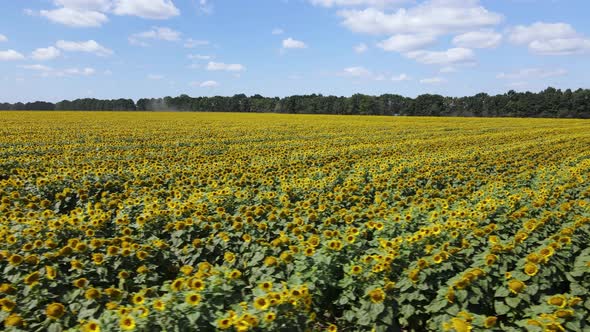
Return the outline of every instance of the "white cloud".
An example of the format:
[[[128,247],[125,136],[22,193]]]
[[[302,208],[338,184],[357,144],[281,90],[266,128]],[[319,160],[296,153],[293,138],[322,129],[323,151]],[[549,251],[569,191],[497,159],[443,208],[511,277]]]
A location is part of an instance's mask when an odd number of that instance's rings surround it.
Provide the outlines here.
[[[42,61],[50,60],[58,57],[61,55],[61,51],[53,46],[50,46],[46,48],[38,48],[32,52],[31,58],[35,60]]]
[[[75,68],[73,68],[65,69],[62,73],[66,75],[82,75],[86,76],[93,75],[96,73],[96,70],[92,68],[87,68],[89,67],[81,69]]]
[[[57,47],[65,51],[70,52],[82,52],[91,53],[95,54],[99,56],[103,56],[112,55],[113,51],[101,45],[93,40],[89,40],[85,42],[79,42],[59,40],[56,44]]]
[[[18,67],[29,70],[45,72],[51,71],[54,70],[50,67],[44,65],[38,64],[35,64],[31,65],[23,65]]]
[[[118,15],[130,15],[150,19],[167,19],[171,17],[177,16],[181,13],[171,0],[115,0],[113,12]]]
[[[421,49],[426,46],[433,44],[435,42],[435,38],[433,35],[425,34],[420,34],[416,35],[410,34],[397,34],[379,43],[376,45],[386,51],[405,52]]]
[[[445,51],[422,51],[424,50],[410,52],[405,54],[408,58],[413,59],[420,63],[427,64],[440,65],[463,64],[474,63],[474,53],[471,49],[463,48],[452,48]]]
[[[190,54],[186,57],[191,60],[211,60],[215,57],[209,55],[191,54]]]
[[[8,61],[21,60],[25,59],[24,55],[14,50],[10,49],[5,51],[0,51],[0,61]]]
[[[151,74],[150,73],[147,77],[148,79],[153,80],[161,80],[165,77],[163,75]]]
[[[502,15],[490,11],[480,5],[479,0],[430,0],[408,9],[401,8],[390,14],[378,9],[372,8],[361,10],[341,10],[338,14],[344,19],[342,24],[354,32],[377,34],[418,34],[441,35],[457,32],[462,32],[495,25],[502,21]]]
[[[205,46],[210,44],[210,42],[206,40],[196,40],[189,38],[186,41],[185,39],[184,47],[187,48],[194,48],[200,46]]]
[[[562,38],[560,39],[554,39],[542,41],[534,41],[529,44],[529,49],[534,53],[545,55],[566,55],[586,53],[590,53],[590,39],[586,38]]]
[[[590,53],[590,39],[577,33],[571,25],[564,23],[551,23],[537,22],[528,26],[520,25],[515,27],[510,30],[510,35],[509,40],[513,43],[521,45],[527,45],[529,50],[535,54],[546,55],[568,55],[575,54]]]
[[[165,27],[152,27],[152,29],[147,31],[142,32],[131,35],[128,39],[131,44],[145,46],[149,45],[144,41],[149,39],[156,40],[172,41],[176,41],[180,40],[181,33],[175,30]]]
[[[411,79],[407,74],[403,73],[396,76],[391,77],[391,80],[397,82],[410,80]]]
[[[516,44],[526,44],[538,40],[546,40],[566,38],[576,35],[576,32],[571,25],[563,23],[551,23],[537,22],[529,26],[520,25],[511,29],[510,41]]]
[[[408,2],[408,0],[310,0],[311,3],[316,6],[328,7],[347,6],[359,6],[380,7],[384,7],[393,5],[397,5],[404,2]]]
[[[54,5],[58,6],[76,9],[82,10],[86,10],[97,11],[105,12],[111,9],[112,5],[112,0],[54,0]]]
[[[56,70],[51,67],[39,64],[34,64],[32,65],[28,65],[18,66],[21,68],[29,70],[41,72],[40,76],[44,77],[48,77],[50,76],[54,77],[73,76],[87,76],[94,75],[97,71],[93,68],[88,67],[79,69],[80,68],[70,68],[62,70]]]
[[[0,42],[4,42],[8,40],[8,39],[5,35],[1,34],[0,35]]]
[[[497,47],[500,43],[502,39],[502,35],[491,30],[482,30],[478,31],[473,31],[462,34],[454,37],[452,41],[454,45],[458,47],[471,48],[493,48]]]
[[[279,35],[284,33],[284,30],[280,28],[277,28],[273,29],[271,33],[274,35]]]
[[[430,78],[425,78],[420,80],[420,83],[425,84],[439,84],[447,82],[446,79],[439,77],[432,77]]]
[[[227,71],[236,72],[243,71],[246,69],[243,65],[239,64],[228,64],[217,62],[209,62],[207,66],[207,70],[212,71]]]
[[[342,75],[345,76],[360,78],[368,78],[373,76],[373,74],[369,70],[365,68],[360,66],[355,66],[357,67],[348,67],[343,69]]]
[[[212,88],[220,86],[220,85],[217,81],[209,80],[208,81],[200,82],[191,82],[191,85],[194,86],[208,88]]]
[[[300,49],[307,48],[307,45],[302,41],[296,40],[292,38],[287,38],[282,41],[282,47],[285,49]]]
[[[366,44],[362,43],[359,44],[355,46],[354,47],[354,51],[359,54],[365,53],[368,50],[368,46]]]
[[[58,9],[50,10],[41,10],[39,14],[53,22],[73,27],[98,27],[107,22],[108,22],[108,17],[103,13],[96,11],[63,7]]]
[[[544,78],[564,76],[569,73],[564,69],[549,70],[538,68],[526,68],[510,73],[499,73],[495,78],[502,79],[516,80],[531,79],[540,79]]]

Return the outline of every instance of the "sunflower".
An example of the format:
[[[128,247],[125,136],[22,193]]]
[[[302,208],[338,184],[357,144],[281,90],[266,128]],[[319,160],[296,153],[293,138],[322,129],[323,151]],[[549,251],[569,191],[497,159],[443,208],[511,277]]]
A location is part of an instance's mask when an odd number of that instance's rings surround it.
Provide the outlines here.
[[[362,271],[362,267],[358,265],[353,265],[350,270],[350,273],[355,275],[361,273]]]
[[[19,327],[23,325],[25,323],[24,322],[21,316],[17,314],[13,313],[6,317],[4,321],[4,325],[8,327]]]
[[[194,306],[198,305],[201,301],[201,296],[200,294],[195,292],[190,292],[192,293],[188,293],[185,298],[186,303],[187,303]]]
[[[254,301],[254,307],[259,310],[263,311],[267,309],[269,309],[268,308],[270,304],[269,300],[265,297],[257,297]]]
[[[373,303],[382,303],[385,299],[385,293],[381,288],[377,288],[372,290],[368,293],[368,295]]]
[[[203,290],[205,287],[205,283],[199,278],[192,277],[194,278],[190,278],[187,283],[188,283],[189,288],[199,291]]]
[[[487,254],[485,258],[485,263],[487,266],[491,266],[492,265],[497,261],[498,257],[496,255],[492,254]]]
[[[162,311],[166,310],[166,302],[160,299],[156,299],[152,305],[157,311]]]
[[[88,279],[84,278],[80,278],[73,281],[73,285],[78,288],[82,288],[86,287],[89,283]]]
[[[263,318],[265,322],[269,323],[275,320],[276,318],[276,313],[275,313],[271,311],[271,312],[266,313]]]
[[[468,332],[472,330],[472,327],[470,323],[460,318],[455,317],[451,319],[450,325],[455,331],[456,332]]]
[[[45,266],[45,277],[50,280],[54,280],[56,278],[57,274],[57,272],[55,268],[51,266]]]
[[[95,321],[89,321],[82,326],[82,331],[85,332],[99,332],[101,331],[99,323]]]
[[[89,300],[93,300],[97,299],[101,297],[101,291],[95,288],[89,288],[85,293],[85,298]]]
[[[530,263],[526,263],[524,269],[525,274],[530,275],[528,276],[533,276],[537,274],[539,270],[538,266],[534,263],[528,262]]]
[[[526,286],[523,282],[517,279],[512,279],[508,281],[508,286],[511,292],[515,294],[521,293],[525,288]]]
[[[12,255],[11,255],[9,259],[9,263],[14,266],[18,266],[19,265],[24,261],[24,257],[20,255],[16,254]]]
[[[40,275],[38,271],[36,271],[28,275],[24,278],[24,283],[27,285],[32,285],[36,283],[37,283],[40,278]]]
[[[10,312],[13,310],[16,305],[16,303],[10,299],[8,298],[4,298],[0,299],[0,307],[3,311]]]
[[[233,270],[227,274],[227,277],[232,280],[234,280],[240,278],[242,274],[239,270]]]
[[[145,301],[145,296],[142,294],[135,294],[132,296],[132,300],[133,304],[138,305],[143,304]]]
[[[560,308],[564,308],[566,306],[567,302],[566,297],[562,295],[554,295],[547,300],[547,301],[550,305],[554,305],[560,307]]]
[[[119,326],[120,326],[122,330],[128,330],[126,331],[134,330],[136,326],[136,324],[135,320],[132,316],[128,315],[123,315],[125,316],[122,316],[119,322]]]
[[[65,313],[65,309],[64,305],[60,303],[55,302],[53,303],[48,305],[45,312],[48,318],[54,319],[56,320],[62,317]]]
[[[222,330],[224,330],[229,329],[232,325],[232,320],[228,318],[222,318],[217,321],[217,327]]]
[[[442,255],[438,254],[436,254],[433,256],[433,260],[436,264],[440,264],[443,260],[443,259]]]
[[[259,288],[266,292],[270,292],[272,290],[273,286],[272,282],[268,281],[264,282],[263,282],[258,285]]]

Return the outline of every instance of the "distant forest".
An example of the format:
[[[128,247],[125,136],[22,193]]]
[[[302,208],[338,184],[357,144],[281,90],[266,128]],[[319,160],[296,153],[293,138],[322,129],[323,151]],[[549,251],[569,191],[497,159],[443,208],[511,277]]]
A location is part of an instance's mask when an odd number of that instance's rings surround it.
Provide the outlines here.
[[[433,94],[424,94],[412,99],[394,94],[385,94],[378,96],[355,94],[349,97],[325,96],[320,94],[287,96],[283,98],[275,97],[264,97],[257,94],[249,97],[244,94],[239,94],[229,97],[220,96],[208,97],[191,97],[185,94],[175,97],[140,99],[136,102],[131,99],[123,99],[105,100],[89,98],[62,101],[54,103],[40,101],[24,103],[0,103],[0,110],[72,110],[113,111],[173,111],[196,112],[264,112],[302,114],[382,115],[426,116],[526,117],[583,118],[590,118],[590,89],[568,90],[564,91],[550,87],[538,93],[509,91],[506,93],[493,96],[483,93],[465,97],[449,97]]]

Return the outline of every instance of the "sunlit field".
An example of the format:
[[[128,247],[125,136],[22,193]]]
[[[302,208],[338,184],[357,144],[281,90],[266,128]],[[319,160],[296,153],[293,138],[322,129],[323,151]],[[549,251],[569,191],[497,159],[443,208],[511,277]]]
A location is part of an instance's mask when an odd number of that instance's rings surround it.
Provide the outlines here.
[[[590,121],[580,120],[382,117],[207,113],[0,112],[0,319],[6,331],[120,331],[221,331],[477,331],[589,331],[590,323]]]

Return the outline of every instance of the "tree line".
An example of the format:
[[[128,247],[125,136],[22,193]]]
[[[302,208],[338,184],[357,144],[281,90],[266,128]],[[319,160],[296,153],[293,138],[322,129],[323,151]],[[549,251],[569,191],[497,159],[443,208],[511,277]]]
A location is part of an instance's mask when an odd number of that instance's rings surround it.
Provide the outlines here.
[[[0,110],[81,110],[104,111],[174,111],[197,112],[264,112],[302,114],[382,115],[425,116],[469,116],[496,117],[500,116],[517,117],[590,118],[590,89],[568,90],[564,91],[550,87],[538,93],[509,91],[505,93],[492,96],[485,93],[464,97],[449,97],[433,94],[425,94],[412,98],[394,94],[385,94],[378,96],[355,94],[349,97],[327,96],[319,94],[289,96],[284,98],[274,97],[264,97],[258,94],[251,96],[237,94],[233,96],[191,97],[185,94],[176,97],[152,98],[143,98],[135,102],[131,99],[118,99],[106,100],[90,98],[71,100],[65,100],[55,103],[41,101],[25,103],[0,103]]]

